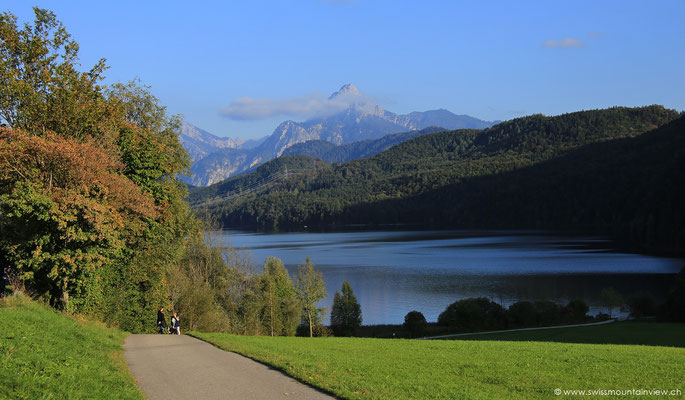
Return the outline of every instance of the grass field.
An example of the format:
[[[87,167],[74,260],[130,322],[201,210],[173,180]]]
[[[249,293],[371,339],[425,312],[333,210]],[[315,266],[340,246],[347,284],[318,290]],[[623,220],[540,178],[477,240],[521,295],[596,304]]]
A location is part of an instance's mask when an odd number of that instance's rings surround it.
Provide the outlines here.
[[[627,321],[594,326],[553,329],[524,331],[462,336],[445,339],[454,340],[523,341],[575,343],[614,344],[685,347],[685,323],[666,323]]]
[[[0,399],[143,399],[123,359],[121,346],[126,336],[124,332],[107,328],[100,324],[73,319],[21,296],[11,296],[0,300]]]
[[[247,337],[213,333],[192,333],[197,337],[212,343],[223,349],[236,352],[275,367],[303,381],[341,397],[355,399],[402,399],[406,398],[427,399],[508,399],[565,398],[554,394],[554,389],[679,389],[685,393],[685,349],[670,347],[537,342],[475,341],[468,340],[452,341],[442,340],[424,341],[400,339],[395,340],[360,338]]]

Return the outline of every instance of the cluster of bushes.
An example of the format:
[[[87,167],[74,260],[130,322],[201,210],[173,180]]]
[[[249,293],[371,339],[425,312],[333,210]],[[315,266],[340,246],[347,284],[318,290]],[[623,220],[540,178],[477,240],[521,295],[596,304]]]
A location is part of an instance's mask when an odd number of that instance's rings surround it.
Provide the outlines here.
[[[581,300],[573,300],[564,307],[550,301],[539,301],[535,302],[521,301],[513,304],[507,309],[496,303],[486,298],[470,298],[460,300],[449,305],[438,317],[438,325],[464,331],[495,330],[513,327],[551,325],[562,323],[573,323],[587,321],[589,308],[587,304]]]
[[[587,315],[589,308],[583,300],[573,300],[563,307],[551,301],[520,301],[511,305],[506,309],[499,304],[482,297],[462,299],[451,304],[439,315],[437,325],[443,328],[443,332],[466,331],[479,331],[538,326],[551,326],[561,324],[586,322],[590,320],[605,320],[613,317],[613,310],[620,309],[628,312],[631,318],[656,317],[659,321],[685,322],[685,266],[677,276],[664,304],[657,305],[652,295],[644,291],[638,292],[626,298],[614,288],[605,288],[600,295],[608,313],[600,313],[593,318]],[[429,324],[422,313],[414,310],[409,312],[405,317],[403,327],[412,337],[419,337],[425,334]]]

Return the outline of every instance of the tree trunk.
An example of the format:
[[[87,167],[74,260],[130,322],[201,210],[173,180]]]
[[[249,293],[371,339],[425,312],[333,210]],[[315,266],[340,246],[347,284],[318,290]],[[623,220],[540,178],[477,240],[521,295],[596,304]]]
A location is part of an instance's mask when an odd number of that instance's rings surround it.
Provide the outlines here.
[[[311,312],[308,312],[309,327],[310,333],[310,338],[313,337],[313,331],[312,320],[312,316]]]

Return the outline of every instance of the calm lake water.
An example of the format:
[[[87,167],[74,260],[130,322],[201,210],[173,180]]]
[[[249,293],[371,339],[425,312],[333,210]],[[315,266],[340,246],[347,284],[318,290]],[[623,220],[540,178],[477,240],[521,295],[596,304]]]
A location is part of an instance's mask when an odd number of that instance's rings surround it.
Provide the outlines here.
[[[602,288],[612,286],[627,296],[639,290],[649,291],[660,300],[685,261],[619,252],[611,241],[595,237],[575,237],[536,232],[399,231],[381,232],[305,233],[286,233],[268,234],[228,230],[219,235],[224,244],[244,249],[249,252],[254,263],[261,266],[267,256],[278,257],[283,261],[292,277],[308,255],[323,275],[329,296],[320,304],[330,310],[333,294],[346,279],[350,282],[361,305],[364,325],[375,324],[402,323],[407,312],[414,310],[422,311],[429,322],[434,321],[447,305],[461,298],[474,297],[487,297],[506,306],[520,300],[549,300],[564,304],[579,297],[589,303],[592,314],[604,310],[599,299]]]

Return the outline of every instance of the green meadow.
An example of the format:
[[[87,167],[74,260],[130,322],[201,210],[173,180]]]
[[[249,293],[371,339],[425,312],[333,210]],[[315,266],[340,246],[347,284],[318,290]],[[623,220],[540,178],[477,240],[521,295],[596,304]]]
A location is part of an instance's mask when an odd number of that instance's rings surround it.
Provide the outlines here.
[[[454,340],[426,340],[347,338],[252,337],[213,333],[192,333],[197,337],[226,350],[235,352],[277,368],[298,379],[342,398],[359,399],[394,399],[405,398],[428,399],[530,399],[555,397],[554,390],[593,389],[685,389],[683,382],[685,375],[685,349],[672,347],[543,342]]]
[[[459,338],[467,340],[425,340],[353,338],[320,338],[241,336],[215,333],[191,333],[196,337],[277,368],[302,381],[342,398],[359,399],[439,398],[444,399],[530,399],[554,397],[554,390],[595,389],[682,389],[685,372],[684,324],[665,324],[649,322],[627,322],[591,327],[504,333]],[[0,301],[0,399],[143,399],[122,358],[122,345],[127,333],[58,312],[22,296],[11,296]]]
[[[14,295],[0,300],[0,399],[144,399],[126,365],[122,355],[122,345],[127,333],[106,327],[102,324],[69,317],[46,306],[41,305],[21,295]]]

